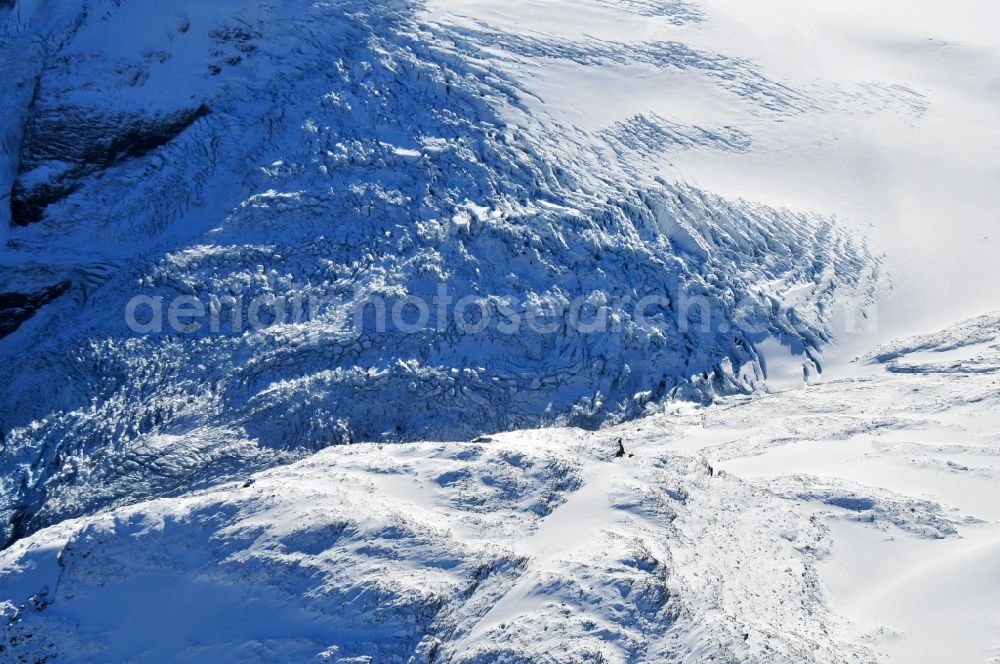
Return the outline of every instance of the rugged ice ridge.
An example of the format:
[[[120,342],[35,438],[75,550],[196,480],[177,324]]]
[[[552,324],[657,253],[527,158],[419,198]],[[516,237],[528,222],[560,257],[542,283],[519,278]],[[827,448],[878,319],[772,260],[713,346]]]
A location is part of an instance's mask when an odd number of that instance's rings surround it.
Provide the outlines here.
[[[711,407],[687,406],[598,432],[559,428],[511,433],[469,443],[367,443],[329,448],[296,463],[169,499],[157,499],[52,526],[14,544],[0,555],[1,646],[9,661],[412,662],[873,662],[909,643],[903,662],[956,652],[962,661],[976,661],[991,646],[988,618],[1000,579],[986,562],[997,553],[1000,511],[976,496],[997,495],[1000,472],[997,450],[997,327],[986,344],[972,324],[892,347],[897,358],[926,368],[901,374],[891,364],[860,364],[849,377],[778,394],[739,397]],[[852,625],[833,611],[845,598],[826,590],[836,573],[854,578],[883,574],[889,610]],[[847,552],[875,545],[880,553],[853,565]],[[940,571],[954,582],[925,591]],[[902,608],[897,593],[912,586],[916,591]],[[947,368],[960,359],[971,369],[960,373]],[[919,553],[923,566],[899,565]],[[926,365],[921,358],[935,352],[939,361]],[[615,456],[621,439],[627,455]]]
[[[649,115],[596,132],[569,126],[528,108],[514,65],[525,57],[631,61],[684,73],[766,115],[808,112],[810,94],[771,79],[751,62],[677,42],[641,45],[530,39],[430,18],[418,3],[224,1],[211,3],[90,0],[22,0],[2,9],[3,162],[0,175],[7,240],[0,256],[0,315],[6,335],[0,342],[0,430],[4,434],[0,509],[6,541],[110,503],[170,494],[346,441],[468,439],[480,433],[556,424],[591,427],[632,417],[669,398],[711,400],[715,395],[751,392],[764,378],[758,344],[773,337],[817,364],[837,297],[866,302],[879,268],[867,249],[832,220],[720,197],[661,177],[648,157],[664,149],[743,149],[752,138],[738,127],[686,127]],[[433,298],[442,283],[454,299],[474,294],[495,318],[505,305],[521,316],[589,296],[593,303],[665,298],[641,321],[627,305],[615,310],[605,332],[581,334],[561,314],[553,332],[487,330],[465,334],[454,321],[415,332],[344,329],[340,322],[368,298]],[[135,296],[251,297],[292,293],[339,297],[322,318],[276,324],[261,330],[136,335],[125,324],[126,304]],[[699,20],[677,4],[676,21]]]

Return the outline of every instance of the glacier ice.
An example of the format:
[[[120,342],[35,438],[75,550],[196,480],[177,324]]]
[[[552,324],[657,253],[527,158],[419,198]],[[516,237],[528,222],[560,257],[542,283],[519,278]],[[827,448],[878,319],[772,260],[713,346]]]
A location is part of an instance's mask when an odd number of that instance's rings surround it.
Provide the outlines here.
[[[751,392],[764,377],[756,344],[773,337],[818,362],[839,293],[869,295],[879,264],[864,244],[830,218],[723,198],[651,172],[644,154],[720,141],[720,149],[736,149],[748,139],[737,129],[684,128],[651,115],[607,133],[589,133],[526,110],[524,91],[489,49],[498,36],[426,20],[419,4],[348,2],[74,2],[19,2],[4,11],[4,142],[3,187],[11,190],[0,276],[6,293],[33,293],[63,282],[72,286],[0,341],[0,429],[4,435],[0,506],[5,540],[109,504],[174,493],[341,442],[465,439],[489,432],[556,424],[590,427],[634,417],[673,397],[708,402],[717,395]],[[443,284],[456,300],[470,294],[490,303],[563,303],[588,296],[637,302],[653,295],[667,304],[641,322],[623,307],[606,330],[585,334],[560,320],[554,332],[485,330],[473,335],[453,323],[419,330],[346,330],[322,318],[241,331],[135,334],[123,314],[131,298],[338,294],[344,308],[368,299],[433,298]],[[759,102],[759,113],[793,114],[807,96],[764,77],[747,61],[666,43],[659,48],[614,54],[655,66],[693,69],[726,93]],[[606,58],[609,44],[553,44],[555,58]],[[545,51],[541,44],[505,41],[510,53]]]

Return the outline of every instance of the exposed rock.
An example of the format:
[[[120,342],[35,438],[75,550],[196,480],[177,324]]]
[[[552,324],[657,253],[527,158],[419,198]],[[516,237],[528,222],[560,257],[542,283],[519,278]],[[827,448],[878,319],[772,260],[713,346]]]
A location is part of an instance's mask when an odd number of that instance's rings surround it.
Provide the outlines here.
[[[29,293],[12,292],[0,293],[0,339],[17,330],[23,322],[32,317],[40,308],[56,299],[69,290],[71,286],[70,282],[61,282],[35,292]]]
[[[14,184],[11,195],[12,224],[25,226],[42,220],[47,207],[75,191],[83,178],[149,153],[170,141],[209,111],[206,105],[158,116],[131,114],[95,116],[92,108],[56,105],[48,107],[33,116],[26,129],[21,152],[19,175]]]

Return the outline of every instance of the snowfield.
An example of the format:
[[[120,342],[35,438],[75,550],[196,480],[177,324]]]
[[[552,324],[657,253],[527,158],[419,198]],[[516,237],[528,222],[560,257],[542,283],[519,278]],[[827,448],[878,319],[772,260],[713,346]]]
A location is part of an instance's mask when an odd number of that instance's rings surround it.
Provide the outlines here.
[[[287,0],[0,0],[0,662],[904,662],[1000,662],[1000,384],[1000,296],[994,284],[1000,141],[1000,7],[985,0],[812,3],[799,0],[517,0],[500,4],[481,0]],[[178,302],[221,315],[186,330],[172,320]],[[430,304],[426,324],[378,318],[420,305]],[[306,317],[277,309],[298,300],[320,303]],[[254,301],[276,315],[253,326]]]

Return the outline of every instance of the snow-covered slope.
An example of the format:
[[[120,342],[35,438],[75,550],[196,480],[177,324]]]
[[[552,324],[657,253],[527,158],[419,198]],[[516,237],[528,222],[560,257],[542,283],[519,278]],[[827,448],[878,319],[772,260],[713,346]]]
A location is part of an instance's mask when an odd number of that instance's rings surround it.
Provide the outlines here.
[[[432,19],[418,4],[294,2],[278,6],[246,0],[218,3],[25,1],[5,11],[4,141],[11,195],[11,223],[0,266],[10,301],[29,302],[6,311],[16,330],[0,341],[0,426],[5,434],[0,505],[8,539],[118,500],[169,493],[344,441],[469,438],[479,433],[559,423],[589,427],[642,414],[649,405],[674,397],[701,401],[754,389],[764,376],[756,345],[774,338],[817,361],[820,346],[830,338],[835,298],[867,303],[879,265],[862,243],[826,217],[726,199],[661,177],[649,154],[693,148],[739,150],[747,139],[739,127],[686,126],[646,114],[598,131],[566,124],[531,105],[513,61],[526,56],[585,61],[623,60],[690,77],[765,117],[808,110],[807,95],[770,79],[751,62],[670,41],[623,49],[614,43],[531,38]],[[319,316],[246,330],[225,314],[218,332],[137,334],[126,325],[127,304],[135,296],[173,298],[286,297],[329,297]],[[382,298],[388,310],[417,296],[430,303],[442,287],[453,302],[474,295],[496,322],[506,310],[523,321],[511,330],[494,324],[475,334],[447,315],[418,330],[342,324],[368,299]],[[582,331],[562,307],[582,300],[613,307],[604,330]],[[551,330],[522,324],[534,312],[552,312]],[[659,297],[641,318],[635,305]]]
[[[950,353],[929,337],[921,350],[897,348],[891,364],[859,366],[855,377],[777,394],[741,398],[706,408],[692,407],[597,432],[569,429],[527,430],[469,443],[361,444],[329,448],[305,460],[180,498],[154,500],[53,526],[17,542],[3,553],[4,651],[14,661],[283,661],[628,662],[632,661],[849,662],[980,661],[994,655],[1000,627],[991,606],[1000,587],[995,561],[1000,527],[1000,468],[997,463],[998,350],[995,316],[991,346],[961,326],[947,335],[966,357],[928,361],[921,353]],[[829,607],[860,618],[852,625]]]
[[[836,661],[844,645],[833,635],[815,583],[814,564],[794,549],[814,546],[821,533],[792,507],[774,507],[775,499],[732,478],[710,478],[704,465],[654,449],[616,460],[610,438],[573,429],[517,433],[486,443],[360,445],[331,448],[307,460],[199,495],[144,503],[97,518],[67,522],[14,545],[5,554],[6,583],[6,648],[27,660],[49,654],[55,661],[275,661],[298,661],[408,661],[516,662],[559,661],[681,661],[686,656],[727,661]],[[729,575],[743,560],[748,573]]]
[[[985,661],[998,658],[997,592],[997,317],[994,313],[927,335],[956,319],[1000,308],[990,277],[1000,163],[997,6],[984,0],[809,3],[791,0],[516,0],[500,3],[471,0],[287,0],[0,0],[0,661],[870,662]],[[222,310],[195,330],[169,321],[171,303]],[[161,330],[129,318],[135,302],[162,307]]]

